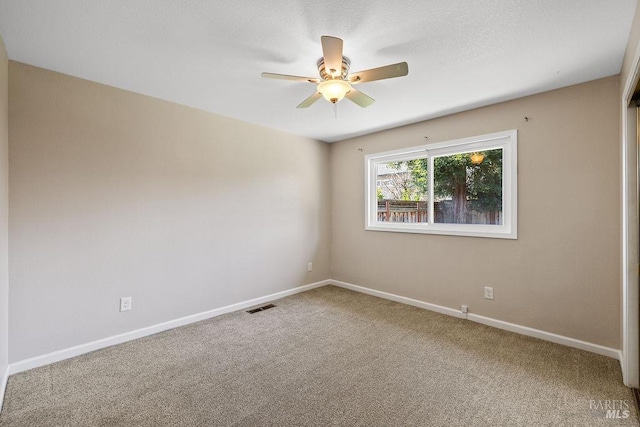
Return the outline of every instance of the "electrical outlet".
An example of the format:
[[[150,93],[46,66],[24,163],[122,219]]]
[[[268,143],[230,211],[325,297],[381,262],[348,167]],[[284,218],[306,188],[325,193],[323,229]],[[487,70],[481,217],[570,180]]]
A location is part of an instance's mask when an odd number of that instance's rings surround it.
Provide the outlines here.
[[[468,306],[466,305],[462,305],[461,308],[461,312],[464,313],[468,313]]]
[[[308,264],[308,272],[311,272],[313,269],[313,264],[314,263],[310,262]]]
[[[132,297],[124,297],[120,299],[120,312],[132,310]]]
[[[484,287],[484,295],[485,299],[488,299],[493,300],[494,298],[494,292],[493,287],[489,287],[488,286]]]

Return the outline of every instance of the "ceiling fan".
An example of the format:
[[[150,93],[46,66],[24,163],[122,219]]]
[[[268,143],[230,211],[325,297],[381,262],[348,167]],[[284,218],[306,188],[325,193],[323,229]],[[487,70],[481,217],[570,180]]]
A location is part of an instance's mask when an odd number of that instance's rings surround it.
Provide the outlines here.
[[[343,55],[343,40],[337,37],[321,36],[323,55],[317,62],[319,78],[297,76],[263,72],[262,77],[306,82],[317,84],[317,91],[310,96],[297,106],[297,108],[306,108],[322,97],[323,97],[334,105],[345,97],[361,107],[368,107],[375,100],[352,86],[361,83],[404,76],[408,75],[408,66],[407,62],[402,62],[349,74],[350,60]]]

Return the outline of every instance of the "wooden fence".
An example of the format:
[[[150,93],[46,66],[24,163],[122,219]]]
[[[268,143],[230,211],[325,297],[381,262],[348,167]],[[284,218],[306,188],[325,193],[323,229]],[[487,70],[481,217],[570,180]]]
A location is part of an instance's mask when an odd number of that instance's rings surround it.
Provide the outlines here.
[[[428,206],[426,201],[420,201],[378,200],[377,220],[382,222],[411,223],[428,222]],[[466,224],[502,224],[502,212],[498,211],[486,212],[482,212],[471,210],[466,215]],[[453,206],[452,201],[447,200],[434,202],[434,223],[454,223]]]
[[[425,201],[418,202],[391,200],[378,200],[378,221],[402,223],[409,223],[428,222],[428,207]]]

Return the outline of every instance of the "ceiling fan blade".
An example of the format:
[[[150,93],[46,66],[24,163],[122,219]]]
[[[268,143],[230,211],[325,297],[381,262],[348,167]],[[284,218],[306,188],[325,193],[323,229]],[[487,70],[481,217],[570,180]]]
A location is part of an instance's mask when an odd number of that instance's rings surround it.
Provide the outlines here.
[[[297,108],[306,108],[310,106],[315,102],[323,96],[320,92],[316,92],[310,96],[297,106]]]
[[[344,96],[356,104],[363,108],[367,107],[375,102],[375,100],[362,92],[352,87],[351,90]]]
[[[325,68],[326,72],[334,77],[341,75],[342,70],[343,40],[339,38],[328,36],[322,36],[321,39]]]
[[[263,78],[267,78],[280,79],[286,80],[301,81],[313,83],[318,83],[320,79],[316,78],[306,77],[290,75],[263,72],[261,75]]]
[[[408,75],[408,64],[405,62],[398,63],[376,68],[353,73],[349,77],[350,83],[359,83],[379,80],[404,76]]]

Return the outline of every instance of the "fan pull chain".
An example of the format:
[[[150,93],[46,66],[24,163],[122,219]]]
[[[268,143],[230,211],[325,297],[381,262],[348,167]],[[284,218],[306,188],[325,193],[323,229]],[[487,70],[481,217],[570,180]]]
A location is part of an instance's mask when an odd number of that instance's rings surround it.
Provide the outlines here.
[[[334,117],[336,120],[338,116],[337,114],[337,102],[333,104],[334,113]]]

